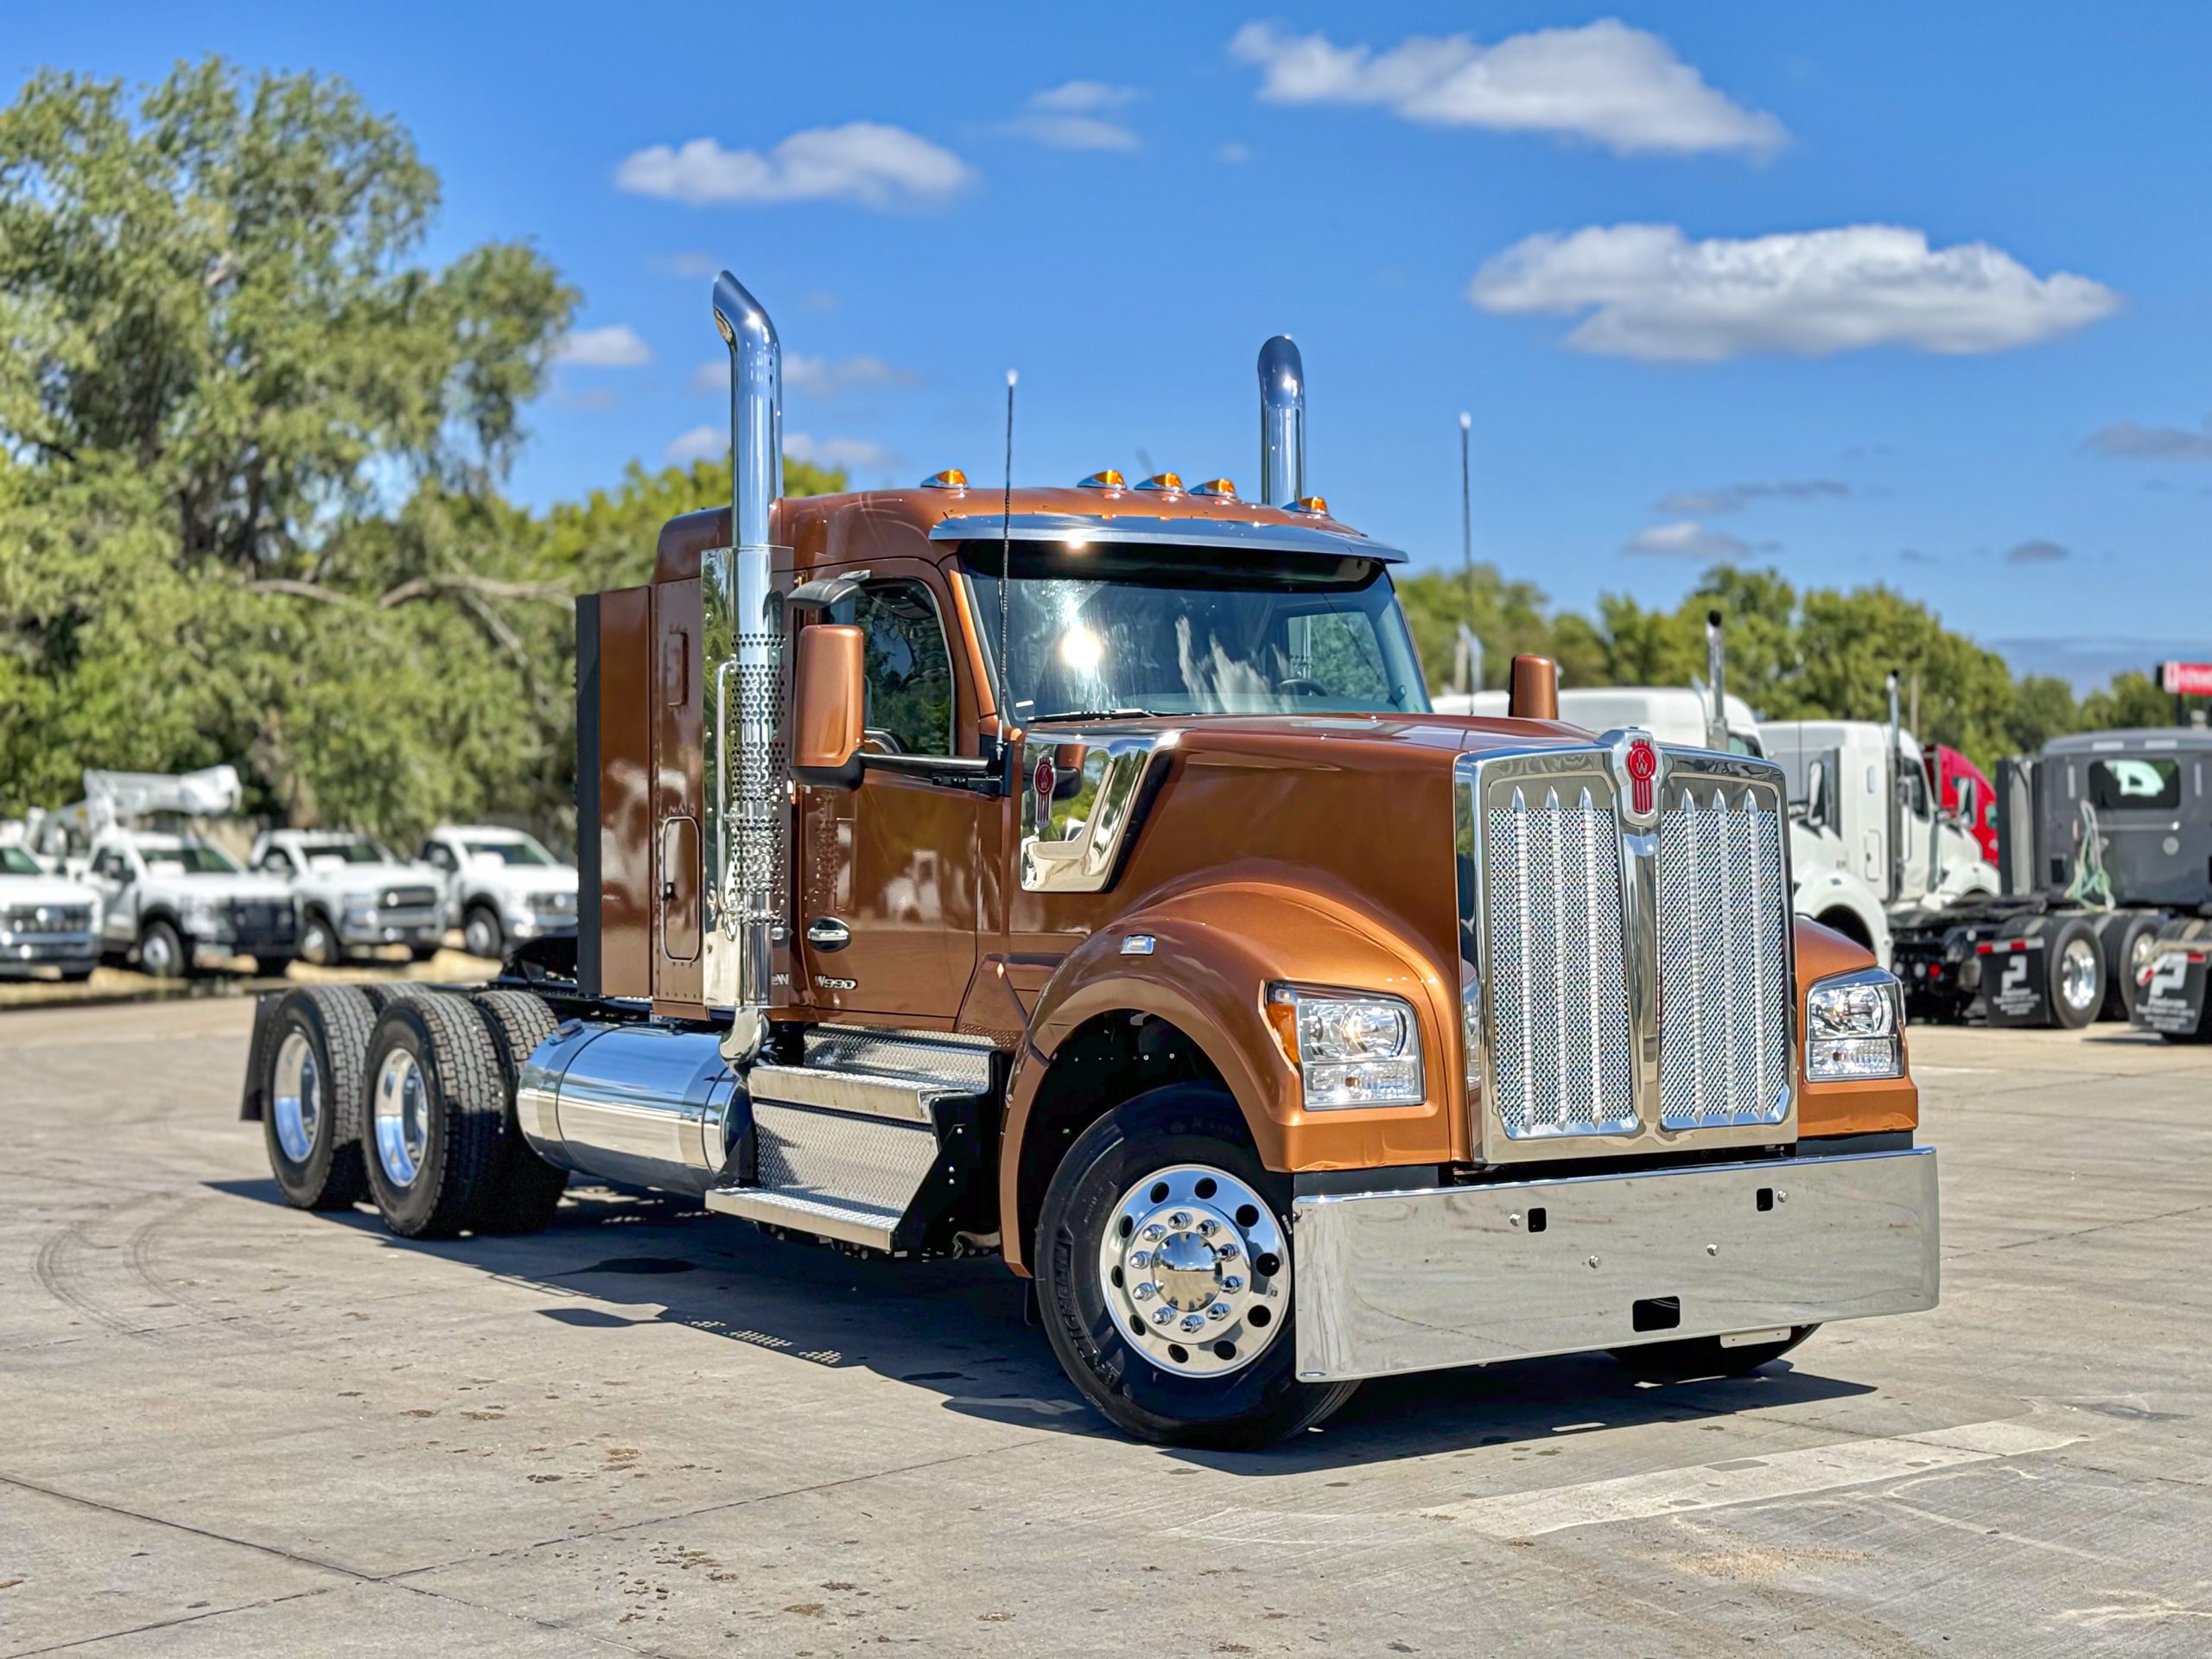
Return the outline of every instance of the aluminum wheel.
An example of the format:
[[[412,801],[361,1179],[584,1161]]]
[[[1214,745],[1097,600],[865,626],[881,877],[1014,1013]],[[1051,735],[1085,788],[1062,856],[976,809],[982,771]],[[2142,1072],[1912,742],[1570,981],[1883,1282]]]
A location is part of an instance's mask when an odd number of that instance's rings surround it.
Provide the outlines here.
[[[172,977],[178,970],[180,955],[175,935],[167,928],[158,925],[149,929],[142,938],[140,947],[140,966],[144,974],[156,978]]]
[[[325,1108],[323,1084],[312,1046],[304,1033],[296,1028],[286,1034],[279,1048],[273,1071],[272,1107],[277,1139],[285,1156],[296,1164],[304,1164],[311,1154]]]
[[[395,1186],[405,1188],[413,1183],[426,1157],[430,1104],[425,1083],[414,1055],[401,1047],[388,1052],[378,1075],[374,1106],[374,1137],[378,1161],[385,1176]]]
[[[2060,995],[2070,1009],[2080,1011],[2091,1007],[2101,998],[2101,964],[2094,939],[2079,936],[2069,941],[2061,953],[2058,978]]]
[[[480,908],[470,912],[464,924],[464,944],[469,954],[486,959],[498,959],[499,953],[499,926],[488,912]]]
[[[2147,927],[2138,933],[2130,947],[2127,970],[2130,984],[2139,988],[2161,950],[2158,930],[2154,927]]]
[[[1097,1266],[1102,1296],[1127,1338],[1160,1370],[1186,1376],[1220,1376],[1239,1370],[1262,1354],[1281,1330],[1289,1308],[1289,1252],[1268,1202],[1234,1176],[1212,1166],[1184,1164],[1160,1171],[1131,1186],[1116,1204],[1100,1243]]]

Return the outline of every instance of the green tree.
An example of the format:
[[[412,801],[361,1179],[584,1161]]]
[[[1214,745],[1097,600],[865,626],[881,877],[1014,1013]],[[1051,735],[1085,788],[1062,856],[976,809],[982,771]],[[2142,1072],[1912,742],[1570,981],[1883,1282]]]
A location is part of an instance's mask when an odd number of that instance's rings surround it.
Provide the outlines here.
[[[25,713],[0,729],[0,810],[71,798],[85,766],[175,770],[226,759],[244,764],[258,807],[308,821],[338,816],[390,833],[529,787],[550,768],[531,728],[557,665],[525,648],[561,618],[565,591],[536,569],[536,530],[494,491],[522,436],[520,407],[539,391],[575,297],[538,255],[519,244],[486,244],[435,270],[411,262],[437,207],[437,182],[404,130],[332,79],[240,73],[214,59],[180,67],[130,107],[119,84],[49,73],[32,79],[0,123],[0,701]]]

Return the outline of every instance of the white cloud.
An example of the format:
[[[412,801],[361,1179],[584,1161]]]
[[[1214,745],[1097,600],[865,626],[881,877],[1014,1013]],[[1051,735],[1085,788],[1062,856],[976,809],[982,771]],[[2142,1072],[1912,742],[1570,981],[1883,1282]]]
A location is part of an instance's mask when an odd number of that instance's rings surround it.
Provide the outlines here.
[[[840,359],[828,359],[789,353],[783,359],[783,379],[785,389],[817,397],[832,397],[867,389],[904,387],[919,385],[919,375],[871,355],[862,354]],[[689,383],[695,392],[726,393],[728,385],[728,360],[726,355],[706,359],[694,372]]]
[[[1027,102],[1026,113],[1006,124],[1006,130],[1053,148],[1094,150],[1132,150],[1139,147],[1137,135],[1122,123],[1107,118],[1107,112],[1123,108],[1140,96],[1136,89],[1088,79],[1076,79],[1033,95]]]
[[[896,456],[881,444],[868,440],[834,436],[817,441],[804,432],[787,432],[785,440],[785,454],[792,460],[828,469],[850,472],[861,470],[880,471],[894,466]]]
[[[1751,553],[1778,550],[1778,543],[1768,543],[1754,545],[1724,531],[1713,530],[1693,520],[1681,520],[1652,525],[1637,532],[1623,546],[1622,551],[1632,554],[1710,561],[1734,561]]]
[[[1716,489],[1669,493],[1656,504],[1656,511],[1671,515],[1696,517],[1738,512],[1753,500],[1774,498],[1799,500],[1848,497],[1852,493],[1850,485],[1836,480],[1815,479],[1740,483]]]
[[[1903,227],[1861,226],[1738,240],[1691,241],[1675,226],[1625,225],[1529,237],[1484,264],[1467,290],[1477,308],[1500,315],[1586,313],[1564,339],[1575,350],[1651,360],[1711,361],[1758,352],[1814,356],[1890,344],[1942,353],[1983,353],[2023,346],[2073,331],[2109,315],[2122,303],[2117,292],[2088,278],[2063,272],[2039,278],[2004,252],[1981,242],[1931,250],[1924,232]]]
[[[685,279],[711,278],[718,275],[722,263],[710,253],[694,251],[670,256],[658,262],[660,268],[668,274]]]
[[[2045,563],[2060,562],[2070,557],[2070,550],[2063,545],[2044,538],[2034,538],[2017,543],[2004,555],[2008,563],[2021,564]]]
[[[1232,141],[1221,145],[1215,153],[1216,159],[1224,164],[1238,165],[1251,160],[1251,150],[1246,144]]]
[[[1541,132],[1596,142],[1620,153],[1770,152],[1787,137],[1782,124],[1770,115],[1745,109],[1711,86],[1660,37],[1609,18],[1579,28],[1544,29],[1513,35],[1486,48],[1469,35],[1414,37],[1382,52],[1364,45],[1338,47],[1324,35],[1292,35],[1268,23],[1247,23],[1229,43],[1231,55],[1263,71],[1259,97],[1271,103],[1380,105],[1423,124]]]
[[[560,363],[588,368],[622,368],[640,366],[652,362],[652,352],[645,340],[628,325],[619,324],[598,327],[575,329],[567,334],[556,350],[555,358]]]
[[[689,429],[670,442],[664,452],[665,461],[674,464],[686,464],[701,461],[726,459],[728,452],[729,434],[726,426],[702,424]]]
[[[633,194],[681,200],[690,205],[770,203],[832,199],[877,209],[927,208],[942,205],[975,181],[975,171],[950,151],[903,129],[877,123],[856,122],[837,127],[805,130],[789,136],[765,155],[752,149],[725,149],[715,139],[701,137],[675,148],[660,144],[630,155],[615,172],[618,188]]]
[[[2145,427],[2133,421],[2124,421],[2099,429],[2083,441],[2083,447],[2092,452],[2118,458],[2186,461],[2212,461],[2212,417],[2209,417],[2202,430],[2171,427]]]

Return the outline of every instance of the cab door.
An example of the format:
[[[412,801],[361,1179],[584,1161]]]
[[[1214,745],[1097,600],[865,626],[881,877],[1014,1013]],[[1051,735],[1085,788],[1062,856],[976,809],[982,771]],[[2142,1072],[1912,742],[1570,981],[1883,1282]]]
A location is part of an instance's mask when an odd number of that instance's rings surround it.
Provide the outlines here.
[[[978,845],[982,805],[972,759],[957,753],[956,689],[944,620],[950,602],[940,572],[922,561],[874,561],[875,576],[825,620],[859,625],[865,639],[864,768],[855,790],[802,786],[798,792],[799,953],[812,1002],[823,1011],[937,1027],[953,1023],[974,969],[976,953]]]
[[[696,579],[655,584],[652,592],[652,763],[653,957],[652,993],[657,1009],[674,1014],[703,1015],[702,806],[703,798],[702,661],[702,585]]]
[[[129,944],[136,937],[140,904],[139,883],[131,856],[121,849],[111,846],[102,849],[93,861],[87,878],[101,897],[102,938],[110,944]]]

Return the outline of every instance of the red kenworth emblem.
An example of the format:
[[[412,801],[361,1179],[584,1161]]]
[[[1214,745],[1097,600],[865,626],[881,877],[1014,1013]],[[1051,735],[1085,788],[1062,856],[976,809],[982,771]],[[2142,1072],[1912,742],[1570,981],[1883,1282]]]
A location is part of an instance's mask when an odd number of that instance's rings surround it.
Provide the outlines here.
[[[1056,786],[1056,769],[1052,755],[1048,752],[1040,755],[1035,764],[1033,775],[1033,787],[1036,797],[1038,815],[1040,821],[1048,816]]]
[[[1638,818],[1649,817],[1654,811],[1658,760],[1655,746],[1649,738],[1638,736],[1628,744],[1623,765],[1630,783],[1631,808]]]

